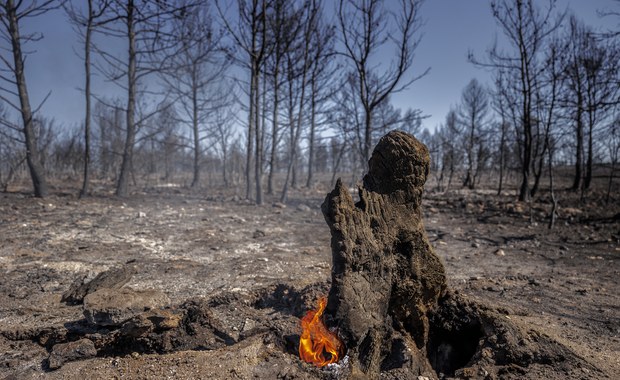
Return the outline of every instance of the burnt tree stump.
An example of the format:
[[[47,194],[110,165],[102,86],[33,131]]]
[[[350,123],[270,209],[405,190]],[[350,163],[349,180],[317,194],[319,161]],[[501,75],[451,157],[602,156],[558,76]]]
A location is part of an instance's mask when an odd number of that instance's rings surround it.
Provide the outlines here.
[[[363,180],[363,186],[358,189],[359,201],[355,204],[348,190],[339,179],[334,190],[328,194],[322,206],[324,217],[331,230],[332,265],[332,281],[326,314],[330,324],[336,325],[347,348],[350,362],[350,378],[378,378],[381,372],[384,376],[388,373],[397,378],[416,378],[420,375],[435,377],[435,373],[426,354],[430,328],[429,317],[446,291],[446,277],[443,265],[429,243],[422,221],[421,202],[423,187],[429,172],[430,157],[427,148],[412,136],[404,132],[394,131],[381,138],[369,161],[369,170]]]

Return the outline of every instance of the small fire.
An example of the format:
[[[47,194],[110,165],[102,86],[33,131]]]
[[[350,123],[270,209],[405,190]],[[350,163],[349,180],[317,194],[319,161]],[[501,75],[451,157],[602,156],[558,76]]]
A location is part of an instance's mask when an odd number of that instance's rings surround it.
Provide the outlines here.
[[[321,319],[323,313],[327,304],[326,296],[319,299],[317,310],[311,310],[301,319],[302,333],[300,338],[299,353],[302,360],[320,367],[337,362],[342,354],[343,349],[343,345],[335,333],[329,331]]]

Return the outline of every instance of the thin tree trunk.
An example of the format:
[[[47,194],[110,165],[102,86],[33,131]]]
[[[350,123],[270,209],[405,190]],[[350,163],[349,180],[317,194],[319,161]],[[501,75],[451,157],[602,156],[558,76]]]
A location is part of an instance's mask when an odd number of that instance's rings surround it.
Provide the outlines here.
[[[475,127],[474,114],[472,111],[472,121],[471,119],[469,142],[467,148],[467,157],[468,165],[466,178],[463,185],[470,189],[474,189],[475,185],[475,176],[473,173],[473,154],[475,134]]]
[[[259,77],[260,73],[258,65],[255,66],[256,71],[252,77],[253,81],[252,86],[255,89],[253,103],[254,101],[254,125],[256,143],[255,160],[255,170],[256,202],[257,206],[262,204],[262,184],[261,165],[262,161],[261,156],[262,151],[261,140],[261,132],[259,106],[260,92],[258,91],[259,87]]]
[[[521,201],[527,201],[530,197],[529,183],[529,179],[531,160],[531,125],[525,125],[524,128],[524,136],[523,153],[522,172],[522,180],[519,192],[519,197],[517,198]]]
[[[14,63],[14,73],[17,86],[20,103],[20,110],[24,126],[23,131],[25,139],[26,151],[26,158],[33,186],[35,196],[42,198],[48,195],[48,187],[44,172],[44,168],[42,164],[39,150],[37,144],[37,139],[34,128],[32,110],[30,105],[24,70],[24,61],[21,48],[19,28],[17,14],[17,10],[13,0],[7,0],[5,8],[7,13],[6,17],[9,23],[9,33],[11,40]]]
[[[247,150],[245,171],[246,189],[246,199],[251,199],[251,167],[253,152],[254,125],[253,124],[253,100],[250,101],[249,120],[246,149]],[[254,95],[254,91],[251,85],[250,95],[250,99],[252,99]],[[253,78],[251,81],[253,82]]]
[[[134,9],[133,0],[129,0],[127,8],[127,26],[129,47],[128,58],[129,62],[128,67],[128,97],[126,115],[126,138],[123,153],[122,161],[116,191],[116,195],[120,197],[124,197],[128,195],[129,180],[133,166],[133,149],[135,144],[136,128],[134,117],[135,108],[136,76],[136,61],[135,42],[134,19]]]
[[[552,204],[552,208],[550,214],[550,219],[548,227],[550,230],[554,227],[557,216],[557,212],[558,202],[555,196],[554,187],[553,164],[552,166],[553,154],[553,150],[551,146],[549,146],[548,157],[549,182],[550,188],[550,195]],[[547,138],[547,145],[548,143],[548,136]]]
[[[579,190],[581,184],[582,176],[583,149],[583,139],[582,104],[581,96],[582,95],[578,94],[578,103],[576,119],[576,151],[575,170],[575,174],[573,184],[571,189],[575,191]]]
[[[336,175],[340,165],[342,158],[344,155],[346,141],[347,140],[343,139],[343,142],[338,152],[336,159],[333,161],[332,174],[330,185],[332,187],[334,186],[336,178]]]
[[[280,201],[283,202],[287,199],[289,178],[297,173],[294,172],[297,153],[297,147],[302,127],[303,112],[306,87],[306,82],[308,67],[308,47],[306,43],[303,60],[304,64],[301,81],[301,89],[298,113],[296,123],[297,124],[291,136],[291,155],[288,167],[286,180],[281,194]],[[306,35],[306,42],[308,42],[308,35]],[[292,186],[294,186],[295,182],[293,179]],[[291,117],[291,123],[295,122]]]
[[[588,147],[586,163],[586,170],[583,187],[587,191],[590,187],[593,175],[592,170],[593,172],[593,125],[594,121],[590,120],[588,128]]]
[[[200,141],[198,117],[198,91],[197,84],[198,80],[195,68],[192,72],[192,120],[193,142],[194,147],[193,152],[193,177],[191,185],[192,189],[198,187],[200,182],[200,158],[201,154]]]
[[[504,154],[505,148],[505,126],[502,122],[502,128],[500,140],[500,146],[499,169],[499,181],[497,195],[500,196],[502,192],[503,186],[505,159],[505,152]]]
[[[615,166],[616,160],[613,156],[611,162],[611,168],[609,176],[608,187],[606,197],[606,203],[609,203],[610,196],[614,177]]]
[[[314,166],[315,137],[316,121],[316,81],[313,75],[311,82],[311,88],[312,88],[310,117],[311,117],[310,123],[309,142],[308,165],[308,175],[306,183],[306,187],[309,188],[312,186]]]
[[[223,145],[222,152],[222,161],[223,159],[222,166],[222,174],[224,185],[227,189],[229,187],[227,172],[228,159],[227,154],[227,149],[225,145]]]
[[[273,180],[275,168],[277,147],[278,143],[278,121],[279,99],[278,70],[279,72],[277,65],[274,74],[274,90],[273,111],[272,130],[271,147],[269,163],[268,185],[268,189],[267,191],[270,195],[274,194]]]
[[[518,200],[522,201],[526,201],[530,200],[529,182],[532,148],[532,137],[531,106],[532,88],[530,74],[529,57],[525,48],[526,44],[523,34],[519,30],[519,47],[521,50],[520,58],[521,69],[520,67],[521,79],[521,94],[523,99],[522,112],[523,130],[524,134],[522,172],[522,182],[520,188]],[[519,16],[521,18],[521,8],[518,6]]]
[[[446,186],[445,192],[448,192],[450,188],[453,177],[454,171],[454,159],[455,158],[451,157],[451,161],[449,175],[447,187]]]
[[[369,107],[364,107],[365,115],[365,119],[364,136],[363,155],[361,165],[362,168],[366,166],[367,162],[370,160],[370,156],[372,147],[372,111]]]
[[[90,83],[91,85],[90,64],[91,37],[92,31],[93,15],[92,0],[88,0],[88,12],[87,25],[85,33],[85,56],[84,60],[85,70],[85,117],[84,132],[85,144],[84,161],[83,182],[79,197],[81,198],[88,195],[89,191],[90,163],[91,155],[90,151],[91,121],[91,96]]]

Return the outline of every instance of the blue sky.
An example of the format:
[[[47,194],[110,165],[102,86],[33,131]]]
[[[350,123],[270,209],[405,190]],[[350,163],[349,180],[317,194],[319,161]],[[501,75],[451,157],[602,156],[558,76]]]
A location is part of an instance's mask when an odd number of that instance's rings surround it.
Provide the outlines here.
[[[421,109],[428,117],[423,126],[433,130],[443,120],[450,107],[458,103],[463,88],[474,77],[487,84],[489,80],[489,74],[472,66],[466,59],[468,50],[472,50],[478,57],[483,57],[496,36],[501,36],[497,29],[487,0],[426,0],[422,8],[422,17],[425,21],[422,31],[423,37],[416,53],[412,74],[416,75],[431,67],[430,73],[412,85],[410,89],[399,94],[392,99],[396,106],[405,109],[409,107]],[[36,107],[51,89],[52,94],[40,111],[46,116],[55,118],[59,124],[78,125],[83,117],[83,97],[78,88],[83,87],[83,64],[73,51],[82,49],[64,13],[58,11],[32,19],[22,25],[22,32],[38,31],[43,33],[45,39],[29,46],[28,51],[34,51],[26,63],[28,85],[30,90],[32,106]],[[618,19],[600,19],[595,12],[601,9],[619,9],[619,2],[612,0],[558,0],[559,9],[564,9],[567,5],[586,23],[594,27],[617,28]],[[119,93],[115,85],[95,78],[92,91],[101,94]],[[547,1],[537,0],[543,5]]]

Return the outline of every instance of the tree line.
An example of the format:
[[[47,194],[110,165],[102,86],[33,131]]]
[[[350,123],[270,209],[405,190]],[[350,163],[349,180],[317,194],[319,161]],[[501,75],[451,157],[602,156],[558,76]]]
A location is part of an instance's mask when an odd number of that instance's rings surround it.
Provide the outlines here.
[[[117,196],[129,196],[131,186],[188,174],[187,186],[196,187],[215,182],[241,189],[246,197],[261,205],[265,192],[286,200],[290,187],[313,186],[318,171],[334,180],[338,173],[362,173],[378,138],[391,129],[402,129],[417,135],[429,148],[439,191],[456,186],[477,187],[483,174],[497,174],[500,194],[508,173],[519,173],[519,200],[526,200],[536,195],[546,174],[553,190],[553,165],[569,164],[574,166],[573,190],[587,191],[591,185],[596,162],[608,165],[610,192],[620,150],[620,89],[618,31],[596,30],[565,10],[556,9],[555,1],[511,0],[491,1],[490,6],[504,40],[483,54],[472,52],[468,58],[471,64],[493,72],[494,84],[486,87],[473,78],[462,92],[462,99],[433,132],[422,128],[424,116],[420,109],[398,110],[390,100],[395,94],[409,88],[430,69],[414,65],[414,54],[422,36],[423,10],[422,1],[341,0],[335,3],[318,0],[243,0],[229,1],[185,0],[172,2],[148,0],[23,1],[3,0],[0,6],[1,34],[3,43],[0,106],[0,184],[5,188],[20,173],[29,173],[35,197],[48,195],[48,178],[63,175],[82,178],[80,196],[90,195],[92,179],[114,181]],[[33,45],[43,36],[23,27],[25,19],[49,17],[50,12],[64,12],[82,42],[77,52],[83,63],[84,120],[80,128],[62,128],[30,104],[25,67]],[[118,85],[124,95],[110,99],[92,87],[93,72]],[[600,17],[618,17],[618,11],[611,10]]]
[[[464,173],[458,186],[476,187],[482,174],[490,171],[497,175],[497,194],[502,192],[506,173],[510,170],[519,172],[518,200],[527,201],[538,193],[546,171],[552,199],[554,186],[553,167],[573,165],[571,189],[583,193],[591,188],[596,163],[605,164],[608,173],[607,200],[611,193],[620,147],[620,43],[618,32],[598,30],[585,24],[569,11],[556,9],[555,2],[549,1],[545,7],[537,7],[542,3],[531,1],[491,1],[491,8],[498,27],[507,42],[507,46],[493,45],[483,57],[470,52],[468,58],[470,63],[493,72],[494,84],[487,89],[473,78],[463,90],[461,100],[446,116],[445,122],[432,134],[425,133],[425,141],[430,146],[439,187],[450,187],[455,173]],[[601,17],[619,17],[617,12],[602,12]]]

